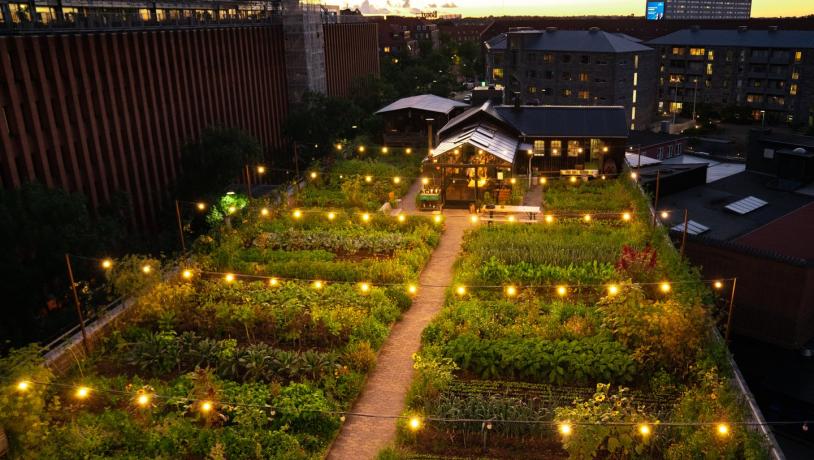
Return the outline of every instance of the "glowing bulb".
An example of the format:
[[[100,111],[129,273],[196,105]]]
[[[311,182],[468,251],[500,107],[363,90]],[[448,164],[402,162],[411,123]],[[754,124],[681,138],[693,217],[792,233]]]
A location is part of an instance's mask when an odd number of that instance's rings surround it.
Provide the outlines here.
[[[635,172],[631,172],[630,176],[633,180],[637,179],[637,173]]]
[[[26,392],[30,387],[30,382],[26,380],[22,380],[18,382],[16,386],[16,390],[19,392]]]
[[[86,399],[90,394],[90,388],[83,386],[79,386],[81,387],[78,387],[74,394],[74,396],[78,399]]]
[[[269,279],[269,285],[273,287],[277,286],[279,285],[279,281],[277,278],[273,277]]]
[[[136,399],[136,404],[142,407],[146,407],[150,402],[151,400],[151,396],[145,393],[141,393],[143,394],[138,395]]]
[[[506,295],[510,297],[512,297],[516,295],[517,293],[517,288],[514,286],[507,286],[506,289]]]
[[[405,222],[406,220],[406,216],[403,214],[399,214],[397,218],[399,222]]]
[[[410,154],[412,153],[412,149],[410,148],[406,148],[405,153],[409,155]]]
[[[716,430],[719,436],[726,436],[728,435],[730,430],[728,425],[725,423],[719,423],[716,428]]]
[[[660,215],[662,219],[667,219],[669,217],[669,213],[666,211],[662,211]]]
[[[554,217],[551,215],[546,215],[545,218],[545,222],[550,224],[554,222]]]
[[[567,293],[567,288],[564,286],[558,286],[557,289],[557,294],[562,297],[564,297]]]
[[[631,214],[628,212],[626,212],[622,214],[622,219],[625,221],[630,221],[631,219]]]
[[[645,423],[639,425],[638,430],[641,435],[646,437],[647,436],[651,433],[651,429],[649,425]]]
[[[269,210],[266,208],[262,208],[260,212],[261,216],[268,216],[269,214]]]
[[[104,259],[101,263],[102,268],[106,269],[110,269],[112,267],[113,263],[111,259]]]
[[[606,178],[605,174],[604,176],[603,174],[601,177],[601,180],[605,180]]]
[[[200,211],[202,211],[206,209],[206,204],[202,202],[198,202],[196,205],[197,209]]]
[[[296,211],[293,211],[293,217],[296,219],[298,219],[302,217],[302,211],[298,210],[294,210]]]
[[[560,423],[558,427],[559,432],[563,435],[566,436],[570,435],[572,432],[572,426],[568,423]]]
[[[713,284],[714,288],[719,289],[721,289],[723,287],[723,283],[720,281],[715,281]]]
[[[508,222],[511,223],[515,222],[516,219],[514,215],[510,215],[509,217],[508,215]]]
[[[414,295],[417,293],[417,286],[412,284],[410,284],[407,289],[409,294]]]
[[[442,220],[442,216],[439,214],[434,216],[434,222],[436,223],[440,223]]]
[[[539,180],[539,182],[541,185],[545,185],[547,183],[547,179],[545,177],[541,177]]]
[[[394,177],[393,180],[394,184],[399,184],[401,182],[401,178],[398,176]]]
[[[610,295],[614,295],[618,294],[619,291],[619,287],[616,285],[611,285],[609,286],[608,287],[608,294]]]
[[[316,179],[318,174],[316,173],[318,172],[312,171],[309,175],[311,179]]]
[[[470,221],[474,224],[475,224],[479,221],[479,217],[476,215],[471,215],[470,217]]]
[[[516,184],[516,178],[511,178],[510,181],[511,184]]]
[[[429,184],[429,178],[423,177],[422,180],[422,184],[425,185]]]
[[[365,282],[361,283],[360,282],[359,288],[361,292],[366,293],[370,291],[370,285],[367,283],[363,283]]]
[[[235,279],[235,275],[231,273],[227,273],[224,278],[226,282],[230,283],[234,281]]]
[[[328,220],[334,220],[336,216],[336,213],[332,211],[330,212],[328,212],[327,215]]]
[[[593,219],[592,218],[590,214],[586,214],[583,218],[585,222],[589,222]]]
[[[462,296],[462,295],[466,294],[466,290],[465,286],[459,286],[456,288],[456,292],[457,294]]]
[[[366,176],[365,177],[365,182],[369,183],[372,182],[372,176],[368,175]]]
[[[227,210],[229,214],[232,214],[236,212],[237,210],[238,209],[234,206],[229,206]]]
[[[362,221],[365,222],[369,222],[371,217],[369,213],[363,213],[361,217]]]
[[[570,182],[573,183],[577,182],[577,178],[575,176],[571,176],[569,179]]]
[[[411,417],[408,422],[410,430],[416,431],[421,428],[421,420],[417,417]]]
[[[361,144],[358,148],[359,153],[360,152],[364,152],[365,151],[365,147],[362,145]]]
[[[336,150],[340,150],[342,149],[342,145],[338,143],[337,143],[335,147],[336,147]]]
[[[146,265],[142,266],[142,272],[145,274],[150,274],[152,271],[152,267],[149,265]]]
[[[201,412],[205,414],[210,412],[213,408],[213,403],[209,401],[204,401],[202,402],[201,402],[199,407]]]
[[[385,154],[389,151],[387,147],[382,147],[381,152]]]
[[[322,289],[322,288],[324,284],[322,281],[318,280],[317,280],[312,283],[312,287],[315,289]]]
[[[258,166],[257,169],[257,173],[260,174],[264,174],[266,172],[266,168],[263,166]]]
[[[662,282],[659,286],[660,290],[664,293],[667,293],[671,291],[671,287],[670,283],[666,282]]]
[[[191,279],[193,277],[193,273],[192,270],[186,269],[182,271],[182,277],[187,280]]]

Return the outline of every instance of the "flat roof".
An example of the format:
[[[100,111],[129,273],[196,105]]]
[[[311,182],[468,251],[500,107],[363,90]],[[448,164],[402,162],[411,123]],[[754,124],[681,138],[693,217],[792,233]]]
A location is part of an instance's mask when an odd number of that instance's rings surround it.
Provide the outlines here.
[[[746,234],[737,239],[737,243],[791,257],[803,258],[809,260],[814,260],[814,203],[810,203]]]

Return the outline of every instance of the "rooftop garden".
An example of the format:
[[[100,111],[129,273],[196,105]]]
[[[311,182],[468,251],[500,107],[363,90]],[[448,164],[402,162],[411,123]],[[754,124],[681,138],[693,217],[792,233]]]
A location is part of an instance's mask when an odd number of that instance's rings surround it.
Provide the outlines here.
[[[359,392],[392,325],[410,304],[410,288],[440,237],[440,225],[423,217],[396,218],[371,211],[393,196],[399,197],[406,187],[391,180],[394,170],[406,175],[417,166],[417,159],[393,155],[381,160],[344,160],[328,171],[315,170],[316,178],[286,206],[261,198],[250,202],[239,195],[227,195],[208,210],[214,230],[196,239],[191,253],[181,260],[163,261],[133,255],[113,262],[109,269],[110,288],[135,300],[113,333],[94,340],[93,352],[66,375],[56,376],[44,367],[36,346],[16,351],[0,361],[0,424],[9,436],[12,458],[271,458],[302,459],[322,457],[341,424],[341,412],[348,410]],[[367,173],[377,178],[370,184],[363,180]]]
[[[713,332],[712,319],[718,292],[680,259],[662,229],[652,230],[644,196],[626,179],[583,182],[549,181],[544,191],[545,212],[555,217],[534,225],[482,225],[467,232],[443,310],[422,333],[422,349],[415,359],[416,376],[409,396],[398,447],[382,452],[381,458],[432,458],[485,456],[489,458],[766,458],[759,436],[742,423],[747,417],[741,395],[730,384],[731,369],[723,343]]]

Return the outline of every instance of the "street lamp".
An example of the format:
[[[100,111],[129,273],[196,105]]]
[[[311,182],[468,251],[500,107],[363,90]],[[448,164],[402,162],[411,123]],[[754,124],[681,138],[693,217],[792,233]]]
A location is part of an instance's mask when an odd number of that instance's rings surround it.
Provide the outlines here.
[[[761,128],[764,129],[765,129],[765,119],[766,111],[764,110],[760,110],[761,116]]]
[[[695,126],[696,118],[696,101],[697,97],[698,79],[696,76],[694,79],[694,83],[693,104],[693,108],[692,115],[693,123]]]

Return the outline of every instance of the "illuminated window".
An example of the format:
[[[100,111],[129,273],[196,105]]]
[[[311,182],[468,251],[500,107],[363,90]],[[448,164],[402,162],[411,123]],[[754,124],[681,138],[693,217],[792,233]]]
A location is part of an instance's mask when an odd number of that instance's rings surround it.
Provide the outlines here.
[[[680,112],[683,108],[683,103],[681,102],[670,102],[670,112],[672,113],[676,113]]]
[[[761,103],[763,100],[763,96],[758,94],[748,94],[746,98],[747,103]]]
[[[789,90],[789,94],[793,96],[796,95],[797,95],[798,88],[797,84],[791,84]]]
[[[579,81],[585,82],[589,81],[589,77],[588,74],[583,72],[579,74]]]
[[[636,103],[637,101],[637,91],[638,90],[634,89],[632,95],[632,103]]]
[[[52,7],[47,7],[37,6],[35,9],[38,20],[43,24],[48,24],[56,19],[55,9]]]
[[[385,46],[383,49],[384,53],[389,53],[391,52],[391,48],[389,46]]]
[[[30,10],[28,5],[23,4],[9,3],[8,6],[10,15],[13,23],[18,23],[31,22]]]
[[[669,82],[672,84],[679,83],[683,82],[684,78],[683,75],[675,74],[670,74],[669,78]]]
[[[606,145],[604,141],[600,139],[590,139],[590,159],[595,160],[601,158],[602,154],[606,152]]]
[[[685,51],[686,50],[682,47],[673,47],[672,50],[672,54],[675,55],[684,55]]]
[[[492,79],[495,80],[502,80],[504,77],[504,73],[502,68],[493,68],[492,73]]]
[[[554,59],[552,54],[544,54],[543,57],[543,62],[547,64],[552,64]]]
[[[801,62],[802,60],[802,51],[796,51],[794,55],[794,61],[797,62]]]
[[[585,90],[582,90],[578,91],[578,98],[581,99],[585,100],[589,99],[589,91]]]
[[[534,86],[528,86],[527,88],[527,92],[531,94],[536,94],[537,90],[538,89]]]
[[[633,86],[637,86],[638,82],[638,73],[636,72],[634,72],[633,77]]]
[[[562,141],[560,140],[551,140],[550,143],[551,152],[551,156],[557,157],[561,156],[562,152]]]
[[[706,66],[706,75],[712,75],[713,73],[713,65],[710,63],[709,62]]]
[[[572,90],[568,88],[564,88],[561,93],[563,97],[570,97],[572,94]]]
[[[543,140],[535,140],[533,145],[533,149],[535,154],[544,154],[545,150],[545,141]]]
[[[709,50],[707,53],[707,58],[709,61],[713,61],[715,57],[714,55],[714,51],[713,50]]]
[[[567,144],[567,153],[568,157],[576,157],[580,156],[582,148],[580,141],[576,140],[569,140]]]
[[[799,78],[799,72],[795,71],[794,71],[791,76],[791,79],[794,80],[798,80]]]
[[[704,56],[706,50],[703,48],[690,48],[690,55],[693,56]]]

